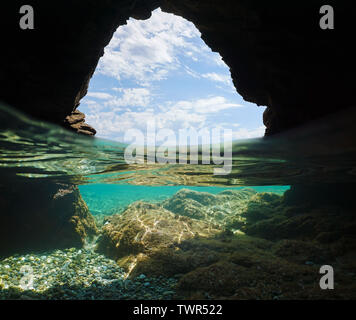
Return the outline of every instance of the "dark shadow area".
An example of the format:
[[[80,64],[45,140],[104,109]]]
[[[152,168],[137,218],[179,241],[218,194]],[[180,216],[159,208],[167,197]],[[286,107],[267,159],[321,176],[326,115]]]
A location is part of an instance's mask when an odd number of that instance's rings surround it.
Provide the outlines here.
[[[4,257],[16,253],[25,253],[34,250],[40,251],[57,248],[78,247],[83,246],[86,238],[94,236],[97,232],[94,220],[80,194],[77,186],[71,184],[69,179],[61,183],[46,179],[36,179],[22,178],[11,175],[1,174],[0,193],[0,257]]]

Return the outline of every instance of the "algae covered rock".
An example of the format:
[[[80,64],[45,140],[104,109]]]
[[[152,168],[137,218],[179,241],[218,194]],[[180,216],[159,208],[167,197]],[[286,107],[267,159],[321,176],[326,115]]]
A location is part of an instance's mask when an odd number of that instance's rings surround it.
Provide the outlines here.
[[[132,204],[121,214],[108,217],[102,229],[102,234],[98,241],[97,250],[117,260],[121,266],[133,274],[144,273],[143,269],[150,268],[149,274],[174,274],[186,271],[186,258],[176,253],[179,251],[179,244],[191,238],[204,237],[208,237],[212,236],[220,231],[216,225],[206,222],[175,214],[158,205],[138,201]]]
[[[247,219],[247,222],[243,229],[248,235],[256,236],[271,240],[289,239],[308,240],[316,240],[321,243],[331,243],[337,241],[346,235],[351,235],[355,233],[355,217],[347,212],[343,212],[339,208],[331,207],[321,207],[316,209],[299,207],[293,208],[281,206],[277,208],[266,218],[261,218],[261,220],[253,221]],[[293,211],[292,215],[288,214]],[[338,212],[337,216],[334,212]]]
[[[200,192],[183,188],[170,198],[159,204],[153,204],[140,201],[132,204],[121,214],[109,216],[104,223],[101,236],[98,241],[97,250],[114,259],[133,276],[142,273],[152,275],[162,275],[169,276],[187,272],[201,266],[206,266],[219,260],[219,256],[213,250],[202,247],[197,250],[197,245],[203,241],[202,239],[213,238],[227,231],[229,225],[236,224],[242,219],[240,215],[248,201],[256,192],[248,188],[236,190],[225,190],[215,195],[205,192]]]
[[[130,205],[123,213],[107,217],[102,230],[102,234],[98,241],[97,250],[118,261],[119,265],[123,267],[133,276],[138,274],[161,275],[169,276],[188,272],[197,268],[209,265],[220,260],[222,251],[211,247],[212,243],[218,243],[224,247],[231,241],[233,234],[229,231],[232,227],[237,228],[245,224],[242,216],[251,200],[257,194],[253,189],[245,188],[233,190],[225,190],[217,194],[212,194],[185,189],[178,191],[175,195],[159,204],[153,204],[140,201]],[[276,202],[280,197],[271,195],[262,195],[259,199],[271,199]],[[208,246],[205,245],[204,239],[211,239]]]
[[[169,207],[170,207],[170,202],[179,199],[185,200],[186,199],[191,199],[196,201],[205,206],[214,204],[216,201],[216,195],[206,192],[199,192],[194,190],[188,189],[181,189],[172,197],[167,201],[166,202],[164,206]]]
[[[235,201],[243,201],[248,200],[254,195],[258,193],[254,190],[250,188],[243,188],[241,189],[232,189],[221,191],[218,195],[220,199],[225,199],[222,197],[226,196],[228,200],[229,199],[233,199]]]
[[[271,217],[275,214],[277,206],[281,204],[282,197],[276,194],[268,192],[264,192],[262,193],[258,193],[252,196],[249,200],[246,210],[245,214],[247,221],[251,221],[254,222],[259,220],[266,219]]]
[[[72,192],[66,196],[70,198],[66,200],[70,206],[72,214],[69,218],[68,221],[69,224],[67,229],[65,228],[62,229],[63,235],[63,239],[67,239],[68,243],[69,244],[65,246],[72,246],[79,247],[85,244],[87,238],[91,239],[95,235],[98,233],[94,217],[90,213],[87,205],[81,196],[77,187],[74,187]],[[58,235],[59,237],[62,235]],[[69,243],[72,242],[72,244]]]
[[[175,277],[178,282],[175,288],[179,296],[190,299],[317,299],[354,297],[353,273],[354,267],[355,238],[351,236],[355,230],[352,215],[345,215],[339,223],[335,214],[336,208],[327,207],[313,208],[302,204],[294,205],[285,202],[282,196],[271,193],[257,193],[250,189],[226,190],[214,195],[209,195],[204,201],[205,193],[181,191],[161,203],[155,204],[140,202],[132,203],[122,214],[107,217],[102,230],[102,234],[98,241],[97,250],[115,259],[120,266],[124,268],[128,276],[133,278],[144,273],[148,277]],[[338,291],[320,290],[319,284],[320,276],[319,269],[322,264],[329,264],[333,266],[338,275]],[[234,230],[238,223],[241,230]],[[329,239],[337,239],[331,244]]]
[[[254,190],[249,188],[242,188],[244,189],[229,190],[225,190],[217,194],[213,194],[186,189],[182,189],[170,198],[166,200],[161,205],[166,209],[177,214],[187,216],[194,219],[205,220],[218,224],[222,227],[233,228],[237,229],[243,225],[244,218],[240,216],[251,197],[257,193]]]
[[[235,291],[238,285],[240,277],[243,273],[241,272],[243,268],[236,265],[232,263],[227,261],[218,262],[207,267],[199,268],[183,276],[179,283],[178,289],[188,291],[193,290],[206,292],[210,294],[215,294],[219,296],[223,296],[224,295],[228,296],[232,295]]]
[[[174,196],[168,200],[163,204],[164,208],[178,214],[190,217],[196,219],[202,219],[206,218],[206,207],[199,202],[191,198],[177,197]]]
[[[331,260],[331,256],[329,251],[326,248],[314,241],[308,241],[292,240],[286,239],[277,242],[273,247],[272,252],[277,256],[296,263],[301,264],[323,264]]]
[[[6,255],[19,252],[25,252],[29,250],[42,250],[58,248],[75,247],[81,247],[85,242],[87,237],[91,237],[97,233],[97,230],[94,219],[82,198],[77,187],[67,183],[57,183],[50,181],[39,179],[31,179],[21,180],[18,184],[14,178],[11,185],[4,185],[0,186],[0,191],[3,201],[0,201],[0,255]]]
[[[308,266],[301,264],[296,264],[274,255],[272,251],[268,249],[269,245],[263,250],[257,247],[254,238],[241,239],[245,246],[239,253],[238,239],[232,239],[236,250],[233,252],[222,254],[219,261],[208,266],[197,268],[181,277],[176,289],[189,299],[272,299],[276,297],[287,298],[297,296],[303,294],[303,290],[310,290],[317,281],[317,268],[314,266]],[[296,278],[305,286],[304,289],[295,281]],[[247,249],[254,249],[250,251]]]

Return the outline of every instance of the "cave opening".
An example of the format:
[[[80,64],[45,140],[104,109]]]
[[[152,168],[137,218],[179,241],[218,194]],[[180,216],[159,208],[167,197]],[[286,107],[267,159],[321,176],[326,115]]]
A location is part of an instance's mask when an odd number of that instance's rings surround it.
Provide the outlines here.
[[[246,101],[237,93],[232,81],[230,71],[219,53],[213,52],[201,38],[201,34],[192,22],[173,14],[164,12],[159,8],[152,12],[151,18],[144,20],[129,19],[126,25],[120,26],[114,34],[90,81],[88,91],[78,109],[86,115],[86,122],[97,130],[96,137],[125,142],[125,133],[134,128],[146,133],[149,121],[158,130],[171,130],[177,137],[179,130],[193,128],[198,130],[207,129],[210,133],[213,128],[230,129],[232,140],[259,137],[264,135],[265,127],[262,122],[262,115],[265,108]],[[212,138],[209,142],[216,144],[221,137]]]

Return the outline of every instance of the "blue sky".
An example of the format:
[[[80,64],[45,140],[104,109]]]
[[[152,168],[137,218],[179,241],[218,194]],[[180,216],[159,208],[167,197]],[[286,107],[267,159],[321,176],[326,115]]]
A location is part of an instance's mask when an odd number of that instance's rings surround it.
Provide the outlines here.
[[[145,132],[148,120],[154,119],[157,129],[170,129],[178,133],[179,129],[193,128],[197,129],[206,128],[210,130],[214,128],[232,129],[234,139],[243,139],[263,136],[265,127],[262,122],[262,114],[265,108],[244,101],[233,86],[229,70],[218,53],[213,53],[200,37],[200,33],[191,22],[172,14],[163,13],[159,8],[152,13],[151,19],[141,21],[130,18],[126,25],[119,27],[105,51],[91,80],[88,93],[82,100],[78,109],[86,114],[86,121],[96,129],[98,137],[124,142],[124,133],[133,128]]]

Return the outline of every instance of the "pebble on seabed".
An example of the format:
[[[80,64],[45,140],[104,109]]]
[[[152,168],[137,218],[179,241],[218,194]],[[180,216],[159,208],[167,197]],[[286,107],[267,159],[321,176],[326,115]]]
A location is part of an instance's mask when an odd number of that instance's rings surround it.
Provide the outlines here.
[[[37,254],[16,255],[0,260],[0,299],[168,299],[173,298],[175,294],[174,290],[177,280],[172,278],[147,278],[144,274],[132,280],[125,279],[126,274],[123,269],[118,266],[116,262],[90,250],[72,248]]]

